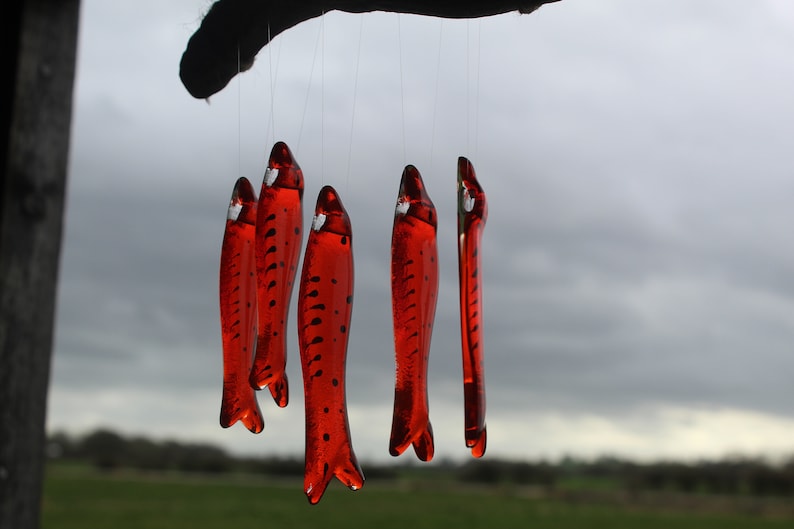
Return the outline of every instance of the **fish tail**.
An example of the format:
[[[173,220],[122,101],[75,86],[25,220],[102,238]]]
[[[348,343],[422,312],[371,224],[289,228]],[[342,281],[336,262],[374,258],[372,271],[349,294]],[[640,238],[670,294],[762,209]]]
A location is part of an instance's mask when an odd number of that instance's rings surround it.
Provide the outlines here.
[[[316,480],[312,477],[310,469],[307,469],[305,481],[305,492],[310,503],[314,505],[319,502],[332,478],[335,476],[339,481],[352,490],[357,490],[363,487],[365,479],[362,471],[355,455],[350,448],[348,443],[348,447],[344,447],[338,453],[339,457],[333,463],[333,468],[330,467],[328,463],[324,464],[322,473]]]
[[[231,426],[238,421],[241,421],[246,428],[253,433],[258,434],[264,429],[264,421],[257,402],[255,400],[247,406],[239,406],[233,409],[228,406],[223,406],[221,410],[220,423],[222,427],[227,428]]]
[[[406,422],[400,414],[395,414],[392,427],[392,433],[390,439],[389,451],[391,456],[399,456],[405,451],[407,447],[412,445],[419,459],[426,462],[431,460],[434,454],[434,443],[433,432],[431,423],[427,420],[425,427],[418,431],[411,429],[410,423]]]

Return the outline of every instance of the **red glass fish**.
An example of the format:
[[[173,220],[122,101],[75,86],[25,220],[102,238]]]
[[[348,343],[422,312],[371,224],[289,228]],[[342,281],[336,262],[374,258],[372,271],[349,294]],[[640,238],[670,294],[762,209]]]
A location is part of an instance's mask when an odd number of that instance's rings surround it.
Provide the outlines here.
[[[458,161],[458,239],[460,305],[464,386],[465,430],[466,446],[470,448],[474,457],[481,457],[486,450],[485,395],[482,326],[482,295],[479,251],[482,233],[487,217],[487,204],[485,195],[477,180],[473,166],[466,158],[460,157]]]
[[[223,391],[220,422],[225,429],[239,420],[251,431],[257,434],[263,430],[264,423],[254,392],[248,381],[251,368],[256,331],[256,285],[254,248],[256,209],[256,196],[250,183],[245,177],[237,179],[228,210],[225,232],[221,251],[219,291],[223,352]]]
[[[351,445],[345,395],[345,368],[353,295],[353,268],[351,224],[346,211],[333,188],[325,185],[319,195],[305,253],[298,298],[298,329],[305,397],[306,427],[305,492],[311,504],[319,502],[331,479],[335,476],[348,487],[355,490],[363,486],[364,478]]]
[[[389,450],[392,456],[401,455],[409,445],[413,445],[418,458],[423,461],[430,461],[434,453],[434,439],[428,411],[427,372],[431,338],[437,300],[438,280],[437,220],[435,207],[426,190],[419,171],[410,164],[404,169],[398,195],[393,227],[391,253],[391,279],[396,368],[394,407]]]
[[[288,381],[285,373],[286,359],[286,321],[294,281],[296,276],[302,236],[302,212],[303,174],[287,145],[279,141],[273,147],[263,181],[257,207],[256,228],[256,254],[258,321],[258,333],[255,359],[249,380],[252,387],[260,390],[267,385],[277,405],[284,408],[288,402]]]

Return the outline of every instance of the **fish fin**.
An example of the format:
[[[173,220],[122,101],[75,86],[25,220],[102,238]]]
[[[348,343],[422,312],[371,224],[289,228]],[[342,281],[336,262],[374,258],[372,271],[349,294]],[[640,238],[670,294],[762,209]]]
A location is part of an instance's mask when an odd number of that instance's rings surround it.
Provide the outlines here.
[[[390,438],[389,451],[390,455],[396,457],[402,454],[411,443],[411,441],[408,436],[409,435],[408,426],[406,421],[402,414],[395,413],[393,418],[392,429]]]
[[[249,383],[252,388],[258,391],[263,389],[270,383],[273,376],[273,371],[271,363],[264,353],[270,346],[266,335],[260,331],[257,335],[255,351],[256,351],[249,376]]]
[[[282,408],[286,407],[288,403],[288,380],[285,372],[282,377],[271,382],[268,386],[268,388],[277,405]]]
[[[427,426],[421,433],[421,434],[414,439],[412,443],[417,456],[422,461],[427,462],[432,460],[434,453],[434,442],[432,426],[428,420]]]
[[[486,440],[487,436],[485,426],[474,439],[467,439],[466,443],[467,447],[471,449],[473,457],[479,458],[483,456],[485,452],[486,448]]]

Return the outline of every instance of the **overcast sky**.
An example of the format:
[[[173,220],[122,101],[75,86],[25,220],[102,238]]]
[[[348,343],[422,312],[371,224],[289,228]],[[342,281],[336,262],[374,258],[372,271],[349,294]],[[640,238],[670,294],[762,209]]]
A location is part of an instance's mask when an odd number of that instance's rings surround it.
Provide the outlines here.
[[[457,156],[470,157],[491,205],[483,246],[488,456],[526,458],[611,454],[640,458],[794,453],[794,243],[794,4],[788,0],[601,0],[564,0],[526,16],[508,14],[470,22],[381,13],[362,15],[331,13],[287,31],[260,53],[254,66],[208,102],[191,98],[178,80],[179,57],[209,4],[203,0],[112,2],[83,0],[67,211],[47,427],[77,433],[101,426],[152,437],[217,443],[233,451],[261,455],[302,454],[304,430],[302,388],[293,302],[289,346],[290,406],[279,410],[267,391],[259,394],[266,430],[256,437],[238,424],[226,431],[219,426],[222,368],[217,290],[219,257],[228,200],[237,176],[246,175],[258,190],[272,143],[286,140],[304,171],[307,223],[322,184],[335,185],[353,221],[356,286],[348,356],[348,400],[353,446],[361,460],[388,460],[394,365],[390,311],[389,250],[394,205],[403,166],[417,165],[439,212],[440,295],[430,362],[430,411],[438,458],[466,459],[457,296],[455,173]]]

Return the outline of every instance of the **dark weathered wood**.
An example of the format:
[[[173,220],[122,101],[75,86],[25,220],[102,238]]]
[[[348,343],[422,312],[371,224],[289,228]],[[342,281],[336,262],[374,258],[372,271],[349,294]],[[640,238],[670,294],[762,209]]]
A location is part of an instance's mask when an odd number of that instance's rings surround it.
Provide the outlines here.
[[[65,191],[79,11],[79,0],[18,0],[4,4],[3,86],[13,95],[2,107],[2,193],[0,200],[0,528],[31,529],[39,526],[44,455],[45,417]]]
[[[516,11],[530,13],[542,5],[560,0],[275,0],[218,0],[204,18],[200,27],[190,39],[180,64],[180,76],[186,89],[196,98],[206,98],[221,90],[239,72],[250,68],[258,51],[277,35],[301,22],[334,10],[357,13],[375,11],[384,11],[417,14],[449,18],[474,18]]]

